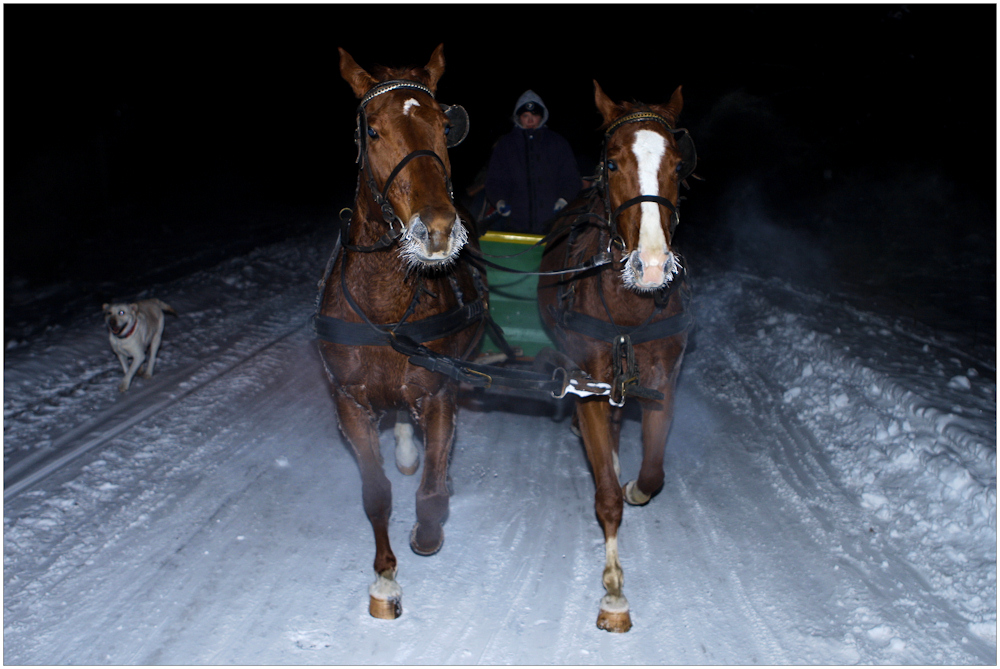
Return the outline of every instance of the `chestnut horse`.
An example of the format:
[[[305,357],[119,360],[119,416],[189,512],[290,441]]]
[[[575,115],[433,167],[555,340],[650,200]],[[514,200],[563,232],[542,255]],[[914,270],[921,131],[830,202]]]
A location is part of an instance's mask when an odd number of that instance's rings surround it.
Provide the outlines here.
[[[384,619],[401,615],[401,589],[395,579],[398,564],[387,535],[392,503],[390,482],[383,471],[379,445],[379,426],[382,415],[408,412],[424,436],[424,469],[416,498],[416,521],[409,539],[414,552],[428,556],[440,550],[449,505],[448,468],[456,421],[456,381],[410,361],[415,351],[465,360],[479,343],[485,297],[485,278],[458,256],[466,242],[477,243],[454,205],[447,148],[461,141],[468,126],[463,108],[438,104],[434,91],[444,70],[443,46],[438,46],[425,67],[391,69],[377,66],[370,75],[340,48],[340,73],[360,100],[355,138],[358,146],[359,178],[353,212],[327,267],[315,318],[319,349],[327,371],[341,429],[354,452],[361,472],[363,505],[375,533],[375,581],[370,588],[370,614]],[[405,474],[415,473],[419,458],[408,423],[396,426],[398,468]]]
[[[581,271],[568,278],[547,276],[540,280],[538,294],[542,321],[559,347],[596,381],[613,385],[610,398],[597,396],[577,399],[574,425],[579,428],[596,484],[595,509],[605,537],[606,562],[602,577],[607,594],[601,600],[597,627],[623,633],[631,627],[628,603],[622,591],[623,573],[619,560],[617,536],[623,512],[623,501],[643,506],[662,487],[665,445],[673,414],[674,392],[691,322],[687,307],[686,269],[673,244],[680,185],[695,167],[694,146],[686,131],[674,129],[683,103],[679,87],[664,106],[612,102],[595,81],[595,100],[604,122],[604,146],[598,186],[581,202],[566,209],[587,208],[584,216],[566,216],[555,223],[540,266],[543,272],[596,264],[621,271]],[[620,486],[618,456],[622,407],[630,394],[641,401],[643,456],[638,478]]]

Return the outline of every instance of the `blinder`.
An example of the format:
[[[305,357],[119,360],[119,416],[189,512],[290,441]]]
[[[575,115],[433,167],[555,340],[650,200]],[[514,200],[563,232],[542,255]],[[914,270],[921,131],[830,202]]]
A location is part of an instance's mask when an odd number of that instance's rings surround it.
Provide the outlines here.
[[[693,140],[687,129],[670,129],[669,131],[673,134],[681,157],[681,168],[679,171],[679,180],[683,181],[691,175],[696,167],[697,163],[697,154]]]
[[[446,144],[448,148],[452,148],[462,143],[468,134],[469,130],[469,119],[468,112],[460,105],[447,105],[439,103],[442,110],[448,119],[450,126],[446,132]]]

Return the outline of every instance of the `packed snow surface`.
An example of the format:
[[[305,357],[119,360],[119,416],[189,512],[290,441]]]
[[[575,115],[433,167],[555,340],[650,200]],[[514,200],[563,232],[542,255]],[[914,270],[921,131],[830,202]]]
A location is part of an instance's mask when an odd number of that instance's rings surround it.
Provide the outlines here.
[[[867,310],[859,302],[691,259],[697,344],[686,356],[667,453],[665,486],[646,507],[626,507],[619,546],[634,627],[625,635],[596,629],[604,554],[602,533],[593,510],[594,487],[582,446],[554,404],[468,398],[460,412],[451,468],[454,489],[443,550],[420,558],[407,547],[419,475],[406,478],[393,467],[393,425],[385,425],[382,445],[395,499],[390,535],[399,563],[403,616],[393,622],[367,615],[375,543],[362,507],[358,468],[340,433],[308,321],[333,235],[321,231],[264,247],[130,297],[159,297],[181,314],[168,319],[155,375],[119,394],[120,366],[109,348],[99,305],[111,296],[95,294],[92,313],[8,344],[4,360],[4,662],[15,664],[996,664],[996,395],[994,342],[981,343]],[[639,423],[629,418],[622,435],[622,480],[634,478],[639,464]]]

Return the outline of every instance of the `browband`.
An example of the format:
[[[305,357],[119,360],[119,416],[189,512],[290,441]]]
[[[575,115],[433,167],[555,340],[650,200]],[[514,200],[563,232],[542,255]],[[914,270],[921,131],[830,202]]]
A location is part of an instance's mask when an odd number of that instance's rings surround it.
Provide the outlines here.
[[[367,92],[360,102],[360,106],[364,106],[372,99],[382,94],[401,88],[410,88],[424,92],[434,98],[434,93],[427,87],[417,82],[408,80],[390,80],[376,85]]]
[[[641,111],[620,117],[605,129],[605,135],[609,134],[622,125],[627,123],[648,120],[652,120],[661,123],[671,130],[674,130],[673,126],[662,116],[653,112]]]

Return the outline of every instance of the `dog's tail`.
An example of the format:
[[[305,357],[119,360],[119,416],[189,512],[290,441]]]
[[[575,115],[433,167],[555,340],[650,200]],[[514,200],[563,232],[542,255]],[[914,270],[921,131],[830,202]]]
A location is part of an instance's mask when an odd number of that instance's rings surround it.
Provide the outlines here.
[[[162,311],[173,315],[178,317],[178,314],[176,310],[168,304],[157,298],[153,298]]]

